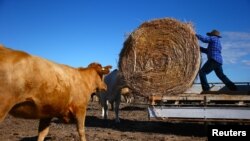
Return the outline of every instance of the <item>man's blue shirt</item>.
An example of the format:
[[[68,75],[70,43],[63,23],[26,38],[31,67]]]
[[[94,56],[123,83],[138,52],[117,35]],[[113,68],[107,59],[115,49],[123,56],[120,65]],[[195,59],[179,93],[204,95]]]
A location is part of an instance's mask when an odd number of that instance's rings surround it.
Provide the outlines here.
[[[201,52],[206,53],[208,58],[208,59],[212,59],[221,64],[223,63],[223,61],[221,53],[222,48],[219,37],[215,36],[208,36],[204,37],[200,35],[196,34],[198,35],[196,35],[199,40],[205,43],[208,43],[208,47],[206,48],[201,47]]]

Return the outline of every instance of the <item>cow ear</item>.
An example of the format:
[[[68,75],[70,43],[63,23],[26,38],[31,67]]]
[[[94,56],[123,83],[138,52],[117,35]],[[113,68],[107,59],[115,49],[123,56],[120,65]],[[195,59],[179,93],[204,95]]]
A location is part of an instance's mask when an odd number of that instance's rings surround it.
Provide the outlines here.
[[[101,73],[104,75],[110,73],[110,69],[113,67],[111,65],[107,65],[109,66],[102,67]]]

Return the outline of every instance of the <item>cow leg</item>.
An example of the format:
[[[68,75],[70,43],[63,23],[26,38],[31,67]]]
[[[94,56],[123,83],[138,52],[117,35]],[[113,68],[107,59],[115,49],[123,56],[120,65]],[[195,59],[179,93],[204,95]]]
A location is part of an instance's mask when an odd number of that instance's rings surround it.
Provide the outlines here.
[[[129,103],[129,98],[127,94],[126,97],[126,103]]]
[[[126,93],[126,102],[128,103],[132,103],[132,94],[130,93]]]
[[[86,141],[85,132],[85,121],[86,113],[86,109],[82,110],[80,110],[76,113],[77,125],[77,129],[80,137],[80,141]]]
[[[115,122],[118,123],[120,122],[119,115],[119,108],[121,100],[121,94],[118,94],[115,100],[115,115],[116,117]]]
[[[102,107],[102,117],[103,119],[107,119],[107,111],[105,107]]]
[[[4,94],[3,96],[3,93],[0,93],[0,123],[2,122],[8,113],[14,105],[16,102],[15,98],[11,97],[10,94]]]
[[[127,104],[128,102],[128,98],[126,94],[123,95],[125,101],[126,101]]]
[[[114,101],[111,101],[109,102],[111,106],[111,111],[114,111]],[[107,102],[107,104],[108,104],[108,103]]]
[[[44,140],[47,135],[49,131],[49,129],[50,123],[52,118],[48,118],[44,119],[40,119],[38,133],[39,131],[38,136],[38,137],[37,141],[44,141]]]
[[[108,103],[107,105],[108,102],[105,96],[101,95],[100,101],[102,109],[102,118],[107,119],[107,116],[108,112],[107,114],[108,110]]]
[[[130,94],[128,97],[128,103],[132,103],[132,96]]]
[[[103,103],[102,108],[102,117],[105,119],[107,119],[108,113],[108,101],[107,101]]]

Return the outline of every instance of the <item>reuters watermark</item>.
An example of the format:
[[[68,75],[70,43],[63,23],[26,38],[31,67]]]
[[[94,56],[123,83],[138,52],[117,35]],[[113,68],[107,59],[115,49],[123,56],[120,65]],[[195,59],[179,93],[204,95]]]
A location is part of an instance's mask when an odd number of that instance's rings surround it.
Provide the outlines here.
[[[209,124],[207,133],[208,139],[208,141],[222,140],[224,138],[228,139],[226,138],[232,137],[232,139],[239,141],[250,141],[250,125],[210,125]]]

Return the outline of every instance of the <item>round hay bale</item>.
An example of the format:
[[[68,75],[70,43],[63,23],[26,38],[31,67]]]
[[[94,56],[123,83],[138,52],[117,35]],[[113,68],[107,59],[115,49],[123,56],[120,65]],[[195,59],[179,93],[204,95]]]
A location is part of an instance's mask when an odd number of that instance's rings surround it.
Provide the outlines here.
[[[193,27],[191,23],[184,23],[172,18],[165,18],[163,19],[158,19],[143,23],[127,38],[121,51],[118,66],[128,86],[135,92],[143,96],[158,95],[162,96],[165,95],[178,94],[182,93],[191,86],[198,72],[200,65],[200,52],[198,42]]]

